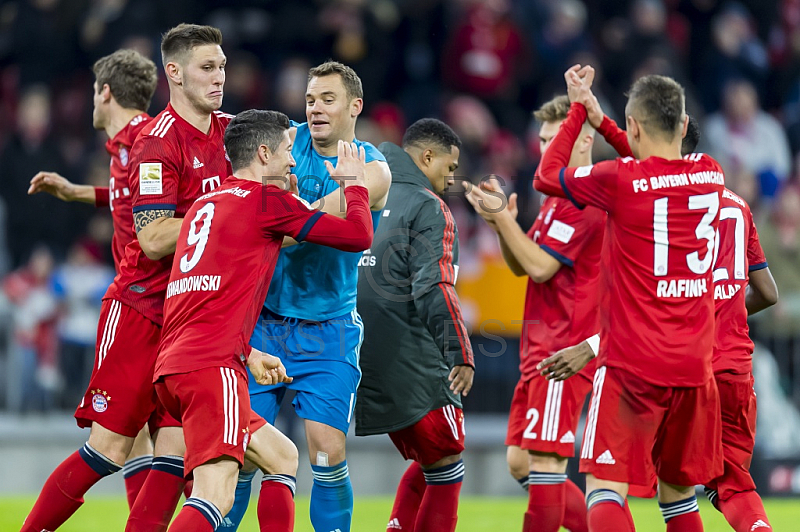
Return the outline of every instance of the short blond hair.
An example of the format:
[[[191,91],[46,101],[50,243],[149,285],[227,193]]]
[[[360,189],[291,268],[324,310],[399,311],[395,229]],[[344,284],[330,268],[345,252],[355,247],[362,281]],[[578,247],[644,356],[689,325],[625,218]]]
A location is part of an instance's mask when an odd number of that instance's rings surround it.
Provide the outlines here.
[[[534,111],[533,116],[540,124],[547,123],[555,123],[560,122],[566,119],[571,104],[567,95],[559,95],[543,104],[538,110]],[[594,134],[594,130],[586,119],[584,123],[582,132],[592,134]]]

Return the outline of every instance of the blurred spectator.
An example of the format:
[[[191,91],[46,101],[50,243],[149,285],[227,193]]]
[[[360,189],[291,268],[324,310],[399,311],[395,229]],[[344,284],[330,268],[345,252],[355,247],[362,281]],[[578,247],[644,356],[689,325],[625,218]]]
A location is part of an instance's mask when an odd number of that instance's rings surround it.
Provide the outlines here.
[[[284,62],[274,83],[275,109],[287,114],[290,118],[299,122],[304,122],[306,102],[305,93],[308,80],[308,71],[312,66],[309,61],[300,57],[293,57]]]
[[[758,179],[760,192],[763,197],[770,198],[776,194],[779,184],[787,179],[791,168],[791,156],[786,135],[779,122],[771,116],[760,109],[757,95],[754,86],[747,80],[740,79],[730,81],[725,85],[723,97],[723,111],[707,118],[703,135],[706,140],[709,154],[717,159],[725,171],[735,173],[743,170],[752,174]]]
[[[58,267],[53,274],[52,283],[53,292],[60,305],[61,309],[57,330],[60,342],[59,366],[65,382],[65,386],[60,407],[73,408],[78,404],[86,388],[93,364],[98,323],[102,298],[114,277],[114,269],[102,263],[103,253],[101,246],[92,240],[84,239],[73,245],[70,250],[65,264]]]
[[[520,81],[528,74],[530,55],[525,38],[510,16],[510,4],[508,0],[488,0],[475,2],[468,8],[463,19],[452,33],[444,51],[443,73],[446,84],[454,90],[468,93],[479,97],[487,103],[503,125],[517,132],[524,131],[527,119],[516,103],[520,87]]]
[[[547,19],[536,39],[537,51],[541,70],[546,73],[555,72],[563,72],[571,66],[570,57],[580,51],[588,50],[591,46],[585,31],[587,14],[585,5],[579,0],[563,0],[551,4]]]
[[[729,3],[712,21],[712,45],[706,53],[698,81],[704,88],[704,106],[709,112],[718,110],[719,104],[716,97],[730,80],[743,78],[748,80],[763,94],[768,73],[768,56],[765,45],[759,40],[749,13],[740,3]]]
[[[15,377],[7,383],[16,385],[9,393],[9,408],[16,411],[47,410],[53,408],[55,396],[64,383],[58,369],[55,327],[57,312],[57,304],[50,287],[50,278],[53,268],[53,256],[45,246],[37,246],[25,266],[12,272],[3,280],[2,288],[13,309],[13,346],[10,355],[9,373]]]
[[[24,258],[30,255],[35,243],[44,242],[59,255],[63,255],[68,245],[81,228],[71,226],[72,216],[64,203],[48,195],[27,196],[27,190],[31,179],[39,170],[50,170],[71,177],[51,130],[51,101],[49,89],[42,85],[34,85],[24,90],[19,106],[17,117],[17,131],[11,138],[0,156],[0,166],[3,170],[4,187],[0,192],[5,200],[8,211],[8,231],[13,237],[9,243],[13,267],[18,267]]]
[[[783,336],[793,336],[800,328],[800,270],[797,266],[800,262],[800,190],[797,183],[784,187],[775,204],[771,216],[757,227],[762,247],[780,292],[780,300],[776,306],[764,312],[764,316],[759,318],[759,330]]]

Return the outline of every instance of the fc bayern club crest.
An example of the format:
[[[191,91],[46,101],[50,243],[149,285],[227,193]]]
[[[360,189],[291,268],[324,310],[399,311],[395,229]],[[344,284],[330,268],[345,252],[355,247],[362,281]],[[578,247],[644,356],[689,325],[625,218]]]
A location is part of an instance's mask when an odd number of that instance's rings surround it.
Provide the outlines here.
[[[92,406],[95,411],[99,413],[105,412],[107,409],[111,398],[106,391],[102,391],[98,389],[99,390],[91,390],[92,396]]]
[[[127,166],[129,158],[128,150],[123,146],[120,146],[119,155],[120,162],[123,167]]]

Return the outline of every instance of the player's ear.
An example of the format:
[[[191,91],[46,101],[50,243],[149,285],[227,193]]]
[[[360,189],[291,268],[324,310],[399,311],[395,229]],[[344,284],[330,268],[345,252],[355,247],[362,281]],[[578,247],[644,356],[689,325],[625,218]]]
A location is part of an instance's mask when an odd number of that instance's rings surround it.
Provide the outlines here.
[[[685,138],[685,137],[687,133],[689,120],[689,116],[688,114],[684,114],[684,118],[680,137],[681,139]]]
[[[351,116],[356,117],[360,115],[363,109],[363,99],[359,98],[354,98],[351,102]]]
[[[169,61],[165,66],[165,72],[167,76],[171,81],[177,85],[182,85],[182,72],[179,64],[174,61]]]
[[[433,150],[429,148],[425,148],[421,153],[420,157],[422,164],[426,167],[430,167],[433,163],[434,157],[435,159],[435,154]]]
[[[269,149],[266,145],[262,144],[258,146],[257,154],[259,161],[262,165],[267,165],[269,162],[272,155]]]
[[[580,153],[585,153],[591,151],[593,144],[594,139],[594,135],[590,134],[585,134],[581,140],[580,147]]]
[[[103,102],[107,102],[111,99],[112,95],[110,87],[108,84],[104,84],[100,92],[102,96]]]
[[[626,128],[630,133],[632,137],[638,141],[640,134],[639,126],[638,122],[634,119],[632,115],[628,115],[626,118]]]

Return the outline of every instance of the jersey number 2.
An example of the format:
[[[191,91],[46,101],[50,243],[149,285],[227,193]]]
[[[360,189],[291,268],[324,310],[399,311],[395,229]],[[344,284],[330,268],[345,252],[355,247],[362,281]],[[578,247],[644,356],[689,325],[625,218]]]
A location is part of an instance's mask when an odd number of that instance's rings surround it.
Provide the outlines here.
[[[531,419],[526,429],[523,434],[523,437],[529,439],[537,439],[537,433],[533,432],[534,429],[539,420],[540,415],[536,408],[532,408],[527,411],[526,419]]]
[[[205,250],[208,239],[215,208],[214,203],[208,203],[198,210],[194,218],[190,224],[189,231],[187,238],[187,247],[195,246],[194,251],[189,258],[189,251],[180,258],[180,268],[183,273],[187,273],[193,269],[199,262]],[[198,225],[202,218],[202,225],[198,230]]]

